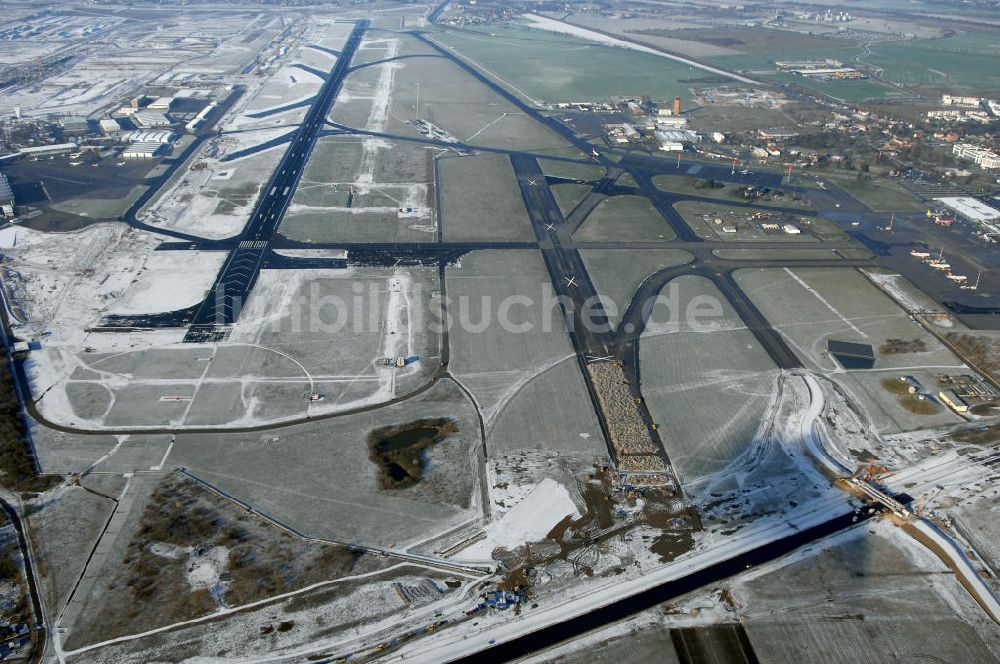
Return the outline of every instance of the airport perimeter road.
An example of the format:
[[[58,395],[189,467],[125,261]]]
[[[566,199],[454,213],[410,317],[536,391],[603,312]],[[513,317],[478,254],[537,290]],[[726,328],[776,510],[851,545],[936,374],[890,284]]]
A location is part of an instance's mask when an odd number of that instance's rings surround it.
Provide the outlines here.
[[[270,238],[281,223],[321,129],[349,71],[351,61],[368,26],[368,20],[360,20],[356,24],[331,72],[268,182],[256,204],[247,225],[238,238],[239,244],[230,255],[218,275],[207,297],[196,314],[185,338],[185,342],[214,341],[224,337],[224,332],[218,328],[235,322],[258,277]]]

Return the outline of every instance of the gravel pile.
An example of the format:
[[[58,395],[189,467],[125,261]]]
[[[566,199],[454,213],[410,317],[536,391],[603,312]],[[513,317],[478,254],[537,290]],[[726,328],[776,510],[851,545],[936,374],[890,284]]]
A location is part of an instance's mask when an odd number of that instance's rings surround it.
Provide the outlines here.
[[[633,454],[655,454],[656,448],[649,432],[641,417],[635,400],[630,391],[622,369],[617,363],[607,362],[587,364],[587,367],[608,427],[612,445],[620,460],[622,455]]]

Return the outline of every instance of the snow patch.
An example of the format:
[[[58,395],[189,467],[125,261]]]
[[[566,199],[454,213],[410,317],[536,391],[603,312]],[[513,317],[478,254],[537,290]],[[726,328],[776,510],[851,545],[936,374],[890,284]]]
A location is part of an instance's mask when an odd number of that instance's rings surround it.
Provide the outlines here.
[[[126,314],[140,314],[172,311],[198,304],[205,296],[227,256],[226,252],[194,251],[162,251],[151,253],[145,264],[145,271],[127,290],[117,305],[112,308],[113,313]]]
[[[580,513],[565,486],[547,477],[527,495],[524,500],[498,520],[486,526],[486,537],[460,553],[456,558],[475,560],[489,559],[494,549],[498,547],[513,549],[527,542],[542,540],[565,516],[577,517]]]

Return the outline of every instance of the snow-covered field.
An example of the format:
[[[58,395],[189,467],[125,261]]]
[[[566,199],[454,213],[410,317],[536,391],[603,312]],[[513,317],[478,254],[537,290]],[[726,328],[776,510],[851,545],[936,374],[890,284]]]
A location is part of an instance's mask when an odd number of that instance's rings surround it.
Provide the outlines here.
[[[172,311],[196,305],[203,300],[227,256],[226,252],[180,251],[161,251],[151,253],[143,268],[143,272],[111,310],[112,314],[139,314]]]
[[[489,560],[494,549],[501,547],[512,550],[529,542],[541,541],[552,528],[567,516],[575,518],[579,515],[579,511],[565,487],[551,478],[546,478],[533,488],[523,500],[499,519],[486,526],[486,537],[460,552],[455,559],[472,561]]]
[[[57,326],[47,329],[38,321],[17,330],[24,337],[47,332],[42,349],[33,353],[28,364],[29,377],[41,411],[53,421],[99,429],[127,424],[141,429],[158,426],[248,426],[346,410],[385,402],[418,385],[435,367],[430,359],[400,368],[385,366],[378,359],[424,355],[428,340],[413,307],[417,306],[414,276],[404,268],[377,272],[346,270],[265,270],[229,339],[214,345],[181,344],[185,328],[94,333],[91,329],[105,314],[144,314],[189,307],[200,302],[226,256],[225,252],[151,251],[147,248],[141,265],[124,264],[122,291],[103,294],[107,304],[98,309],[79,299],[81,287],[113,286],[112,276],[102,272],[63,286]],[[333,300],[362,313],[360,322],[325,320]],[[367,283],[370,296],[353,305],[351,287]],[[337,344],[345,353],[344,357],[330,355],[329,344]],[[325,393],[326,399],[309,400],[311,393]],[[117,255],[111,250],[105,258],[113,265]],[[355,329],[361,322],[373,328]]]
[[[46,334],[52,342],[80,342],[85,334],[84,330],[117,305],[139,277],[155,246],[162,238],[131,230],[125,224],[101,223],[70,233],[43,233],[24,228],[17,228],[18,245],[5,251],[10,260],[11,272],[5,276],[5,284],[15,303],[15,310],[24,310],[18,332],[32,336]]]
[[[523,18],[533,27],[553,32],[570,35],[612,46],[648,53],[673,60],[716,74],[720,74],[751,85],[756,85],[755,81],[679,56],[666,53],[656,49],[631,42],[586,28],[574,25],[536,14],[524,14]]]

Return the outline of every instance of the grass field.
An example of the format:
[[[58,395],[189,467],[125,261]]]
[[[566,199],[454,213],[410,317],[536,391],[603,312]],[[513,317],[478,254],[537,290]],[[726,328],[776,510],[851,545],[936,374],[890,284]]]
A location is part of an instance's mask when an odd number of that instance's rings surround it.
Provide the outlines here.
[[[564,217],[568,215],[583,199],[592,189],[591,185],[586,185],[571,183],[554,184],[550,187],[553,195]]]
[[[1000,32],[974,31],[943,39],[922,39],[874,44],[872,54],[863,61],[884,70],[884,79],[907,86],[938,88],[959,88],[987,94],[1000,91],[1000,70],[997,66],[997,59],[1000,54]],[[832,58],[848,63],[861,51],[857,45],[845,47],[843,41],[786,32],[753,30],[679,30],[672,33],[675,38],[688,33],[690,39],[700,35],[708,42],[747,52],[743,55],[720,55],[705,58],[723,67],[743,71],[775,71],[775,60]],[[899,92],[875,80],[857,81],[816,81],[792,74],[775,72],[768,77],[785,82],[792,82],[828,95],[849,101],[858,101],[866,98],[899,96]]]
[[[170,463],[186,467],[196,475],[253,504],[274,517],[314,536],[388,546],[418,539],[453,526],[479,512],[475,500],[476,471],[469,452],[481,442],[475,410],[467,397],[451,381],[441,381],[419,397],[375,411],[340,418],[334,431],[324,423],[309,423],[259,435],[178,435]],[[381,490],[378,480],[379,467],[370,460],[365,438],[372,429],[436,416],[454,419],[459,432],[428,451],[428,469],[419,484],[400,490]],[[337,518],[330,518],[331,510],[337,511]]]
[[[645,279],[657,271],[689,262],[694,258],[688,252],[672,249],[653,249],[640,251],[612,249],[582,249],[580,252],[592,281],[605,306],[610,322],[617,327],[621,315],[627,308],[636,290]]]
[[[440,215],[444,238],[448,241],[481,241],[485,240],[506,241],[533,240],[534,236],[508,156],[500,154],[480,154],[472,157],[445,157],[438,161],[441,210]]]
[[[422,58],[392,62],[393,71],[390,104],[385,123],[385,130],[393,133],[417,136],[422,136],[412,122],[416,117],[433,124],[459,140],[482,146],[535,151],[567,147],[566,141],[553,131],[521,112],[494,91],[464,71],[456,64],[443,58]],[[378,92],[376,88],[366,93]]]
[[[836,378],[854,397],[857,403],[862,404],[873,424],[880,431],[888,434],[928,427],[944,426],[961,422],[962,418],[946,407],[930,399],[919,399],[916,395],[892,393],[886,389],[886,382],[898,381],[898,371],[889,370],[885,372],[852,372],[840,375]],[[928,392],[937,393],[936,382],[933,377],[933,372],[907,371],[906,374],[914,374]]]
[[[904,85],[937,88],[960,88],[985,94],[992,94],[1000,91],[1000,69],[997,65],[1000,57],[1000,32],[971,32],[940,40],[918,40],[875,45],[871,56],[866,61],[885,70],[887,78]]]
[[[788,341],[791,347],[807,366],[828,370],[838,370],[839,365],[827,354],[826,341],[832,339],[869,344],[877,349],[890,338],[924,340],[927,351],[890,355],[876,352],[876,368],[958,365],[958,361],[941,343],[911,321],[907,313],[856,270],[851,268],[779,268],[751,269],[736,270],[735,278],[767,319]]]
[[[568,358],[528,380],[504,403],[488,427],[487,438],[487,453],[491,458],[501,453],[527,449],[556,452],[563,454],[579,454],[590,458],[606,454],[607,450],[594,408],[588,396],[581,371],[575,358]]]
[[[738,248],[713,250],[713,254],[720,258],[728,260],[818,260],[858,259],[872,258],[872,253],[867,249],[854,250],[848,249],[830,249],[819,247],[813,248],[802,248],[775,249],[767,248]]]
[[[892,181],[884,179],[858,179],[855,173],[845,173],[829,172],[823,174],[822,178],[833,182],[873,210],[882,212],[901,211],[919,211],[925,209],[925,204],[913,194]]]
[[[561,102],[606,99],[610,96],[647,95],[657,99],[668,99],[676,95],[689,96],[690,92],[687,85],[678,81],[698,77],[702,72],[655,55],[598,45],[593,42],[518,26],[491,25],[488,30],[451,30],[435,35],[436,40],[456,50],[506,81],[513,90],[533,100],[549,102]]]
[[[578,242],[631,241],[669,241],[676,237],[669,225],[652,205],[647,198],[639,196],[614,196],[606,199],[597,206],[573,235],[573,239]]]
[[[872,98],[890,98],[904,96],[900,91],[871,79],[865,80],[820,80],[812,79],[793,74],[782,73],[771,77],[775,80],[792,83],[847,102],[857,102]]]
[[[771,72],[766,77],[778,81],[795,83],[828,95],[849,101],[857,101],[868,98],[889,97],[901,94],[890,87],[873,80],[843,81],[821,81],[807,78],[791,73],[778,72],[774,63],[778,60],[796,60],[826,58],[831,58],[847,63],[861,51],[858,46],[844,47],[843,42],[821,38],[824,43],[829,43],[827,47],[808,50],[763,50],[738,56],[730,55],[707,58],[714,64],[733,70]]]
[[[447,294],[451,304],[448,311],[454,324],[449,335],[450,351],[450,370],[474,394],[487,419],[491,418],[522,385],[530,381],[547,367],[572,355],[572,349],[559,308],[546,300],[546,293],[551,294],[551,284],[540,252],[532,250],[485,250],[468,253],[458,265],[448,266],[446,273]],[[512,326],[500,325],[500,305],[514,297],[531,303],[514,306],[507,313]]]
[[[740,28],[687,28],[660,33],[673,38],[705,43],[750,54],[764,54],[771,55],[796,51],[822,52],[844,48],[844,41],[790,31]]]
[[[592,180],[598,180],[604,176],[606,169],[602,166],[598,164],[576,163],[544,159],[539,159],[538,162],[544,174],[550,176],[591,181]]]
[[[807,558],[790,556],[756,570],[737,582],[733,590],[738,605],[746,607],[745,623],[748,637],[759,660],[779,664],[790,664],[810,659],[810,654],[836,649],[839,661],[951,661],[955,652],[963,652],[963,661],[987,662],[996,658],[980,631],[968,618],[982,611],[952,572],[918,543],[889,522],[880,521],[864,528],[852,529],[828,541],[831,546]]]
[[[761,51],[739,55],[716,56],[707,59],[713,63],[731,69],[745,71],[776,71],[775,60],[797,60],[825,58],[832,58],[842,61],[848,61],[861,50],[855,46],[846,46],[840,41],[839,46],[835,44],[824,49],[784,50]]]
[[[642,392],[659,430],[669,457],[683,483],[721,470],[749,449],[773,391],[775,368],[767,354],[715,286],[702,277],[684,276],[671,282],[666,289],[677,288],[677,324],[664,324],[672,313],[662,301],[654,307],[651,319],[657,322],[643,333],[640,346]],[[722,314],[696,326],[684,314],[691,302],[705,297],[719,303]]]
[[[311,242],[334,241],[425,241],[433,238],[436,228],[433,204],[433,152],[420,145],[406,142],[387,142],[368,138],[354,139],[338,137],[321,141],[310,159],[279,232],[288,237]],[[413,207],[416,214],[401,217],[398,213],[400,207]]]
[[[615,184],[619,186],[626,187],[638,187],[638,184],[630,173],[625,172],[616,180]]]

